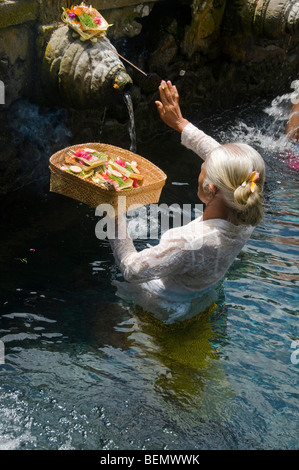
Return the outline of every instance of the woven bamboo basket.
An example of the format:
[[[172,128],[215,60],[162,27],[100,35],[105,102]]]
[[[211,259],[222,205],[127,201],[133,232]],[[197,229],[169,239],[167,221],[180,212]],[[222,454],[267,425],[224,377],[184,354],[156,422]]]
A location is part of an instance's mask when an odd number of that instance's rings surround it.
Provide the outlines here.
[[[51,156],[49,168],[51,172],[50,187],[50,191],[58,193],[79,201],[95,208],[100,204],[111,204],[117,214],[121,211],[126,211],[130,208],[143,206],[149,204],[158,203],[162,189],[165,184],[167,176],[162,170],[152,163],[139,155],[124,149],[107,144],[97,143],[86,143],[65,148],[57,152]],[[58,164],[63,164],[66,156],[70,150],[83,147],[91,148],[104,153],[112,157],[119,157],[126,162],[137,161],[139,172],[144,176],[143,184],[137,188],[130,188],[119,191],[112,189],[104,189],[95,183],[89,181],[83,180],[77,176],[62,170],[55,165]],[[119,205],[119,197],[123,197]],[[125,195],[125,206],[123,200]]]

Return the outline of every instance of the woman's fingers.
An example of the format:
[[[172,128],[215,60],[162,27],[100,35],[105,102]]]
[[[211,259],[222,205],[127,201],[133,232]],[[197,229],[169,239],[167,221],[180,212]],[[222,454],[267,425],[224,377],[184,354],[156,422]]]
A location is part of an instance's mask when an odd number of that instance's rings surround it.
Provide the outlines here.
[[[173,87],[173,96],[176,102],[178,103],[179,99],[179,94],[175,85]]]
[[[166,106],[170,103],[169,102],[166,92],[165,94],[166,86],[165,82],[162,81],[160,86],[159,87],[160,97],[163,105]]]
[[[159,101],[155,101],[155,103],[157,107],[157,109],[160,115],[160,117],[162,113],[164,108],[163,104]]]
[[[160,83],[159,89],[161,100],[164,105],[173,104],[177,102],[178,100],[178,93],[176,87],[172,85],[171,81],[166,82],[162,80],[161,85]]]
[[[179,95],[176,86],[172,85],[171,81],[164,82],[163,79],[159,87],[159,91],[161,99],[161,101],[155,101],[156,106],[160,116],[163,121],[170,127],[182,133],[183,128],[190,122],[183,118],[180,108],[179,101]]]
[[[170,104],[172,104],[174,101],[174,90],[171,81],[166,81],[168,82],[162,82],[161,86],[162,90],[162,95],[163,95],[165,100]]]

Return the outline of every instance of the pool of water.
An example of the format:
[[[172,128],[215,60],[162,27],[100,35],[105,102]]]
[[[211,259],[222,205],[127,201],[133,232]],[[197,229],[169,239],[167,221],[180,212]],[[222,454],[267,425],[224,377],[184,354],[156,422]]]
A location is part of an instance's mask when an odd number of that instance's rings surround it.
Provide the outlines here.
[[[44,185],[30,184],[2,200],[1,263],[0,337],[5,346],[5,363],[0,366],[0,449],[102,449],[106,450],[217,449],[298,449],[298,378],[299,346],[298,323],[298,172],[295,168],[299,155],[294,144],[287,141],[283,133],[285,120],[281,113],[273,113],[273,104],[260,103],[211,117],[197,124],[221,142],[240,140],[254,144],[265,157],[268,172],[265,194],[266,216],[230,269],[217,291],[217,307],[208,315],[200,315],[181,325],[164,326],[156,322],[153,318],[118,299],[110,282],[120,277],[107,240],[97,240],[95,233],[96,217],[92,208],[48,191],[48,178],[43,180]],[[200,163],[198,157],[180,146],[179,136],[169,132],[138,146],[137,151],[158,164],[169,175],[160,203],[196,203],[197,179]],[[145,240],[135,240],[138,249],[144,246]]]

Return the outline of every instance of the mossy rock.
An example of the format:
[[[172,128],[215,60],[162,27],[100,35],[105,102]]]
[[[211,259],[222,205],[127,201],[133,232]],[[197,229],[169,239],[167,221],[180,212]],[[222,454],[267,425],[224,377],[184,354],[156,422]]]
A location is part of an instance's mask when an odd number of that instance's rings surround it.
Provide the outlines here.
[[[5,1],[0,3],[0,28],[4,28],[21,24],[31,21],[35,21],[38,16],[38,2],[35,0],[29,0],[27,1],[13,1],[7,2]]]

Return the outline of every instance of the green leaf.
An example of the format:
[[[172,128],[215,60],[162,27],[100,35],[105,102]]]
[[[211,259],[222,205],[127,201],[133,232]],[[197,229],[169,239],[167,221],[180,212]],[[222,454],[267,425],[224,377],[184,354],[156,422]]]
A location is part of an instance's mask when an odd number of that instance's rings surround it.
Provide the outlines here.
[[[97,26],[93,21],[91,17],[87,14],[86,13],[82,13],[79,17],[80,21],[86,26],[90,27],[91,28],[97,28]]]

